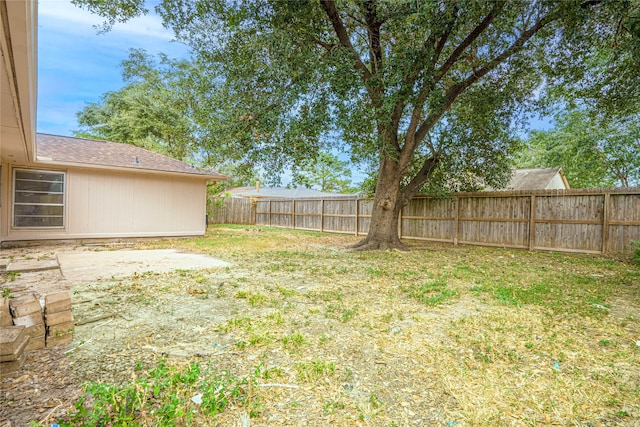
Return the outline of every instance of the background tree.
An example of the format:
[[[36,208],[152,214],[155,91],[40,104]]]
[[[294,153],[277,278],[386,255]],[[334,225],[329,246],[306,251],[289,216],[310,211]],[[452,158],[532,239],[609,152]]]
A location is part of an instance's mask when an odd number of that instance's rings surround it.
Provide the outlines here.
[[[214,169],[232,178],[213,188],[222,190],[231,186],[253,185],[258,177],[259,159],[269,157],[278,158],[277,154],[261,148],[256,142],[267,135],[259,128],[259,124],[249,113],[237,120],[235,108],[224,99],[225,94],[219,90],[217,77],[209,72],[203,64],[196,61],[171,59],[162,54],[155,58],[143,50],[132,49],[128,58],[121,63],[124,87],[116,91],[105,93],[99,102],[87,104],[77,115],[80,129],[74,132],[75,136],[115,141],[134,145]],[[259,179],[264,182],[276,184],[280,182],[280,173],[285,162],[280,162],[281,167],[268,169],[268,173]],[[229,120],[229,114],[233,114],[233,120]],[[272,166],[279,162],[269,161]]]
[[[557,115],[555,127],[548,131],[536,131],[531,133],[528,140],[528,149],[524,151],[519,162],[519,167],[562,167],[571,186],[575,188],[590,188],[620,186],[628,187],[640,184],[640,118],[636,115],[625,120],[617,119],[600,120],[584,110],[573,110]]]
[[[618,61],[605,70],[609,76],[621,65],[639,66],[620,53],[628,49],[633,38],[632,19],[637,9],[635,0],[619,1],[582,0],[550,1],[487,1],[439,2],[366,0],[361,2],[252,0],[243,2],[164,0],[156,8],[178,39],[189,45],[198,59],[223,80],[221,91],[228,106],[226,117],[240,127],[250,123],[256,130],[235,140],[238,145],[257,148],[262,160],[294,162],[324,148],[321,136],[337,130],[340,143],[347,144],[355,159],[377,165],[375,195],[369,233],[360,248],[402,248],[397,231],[398,214],[414,195],[438,182],[454,181],[458,187],[481,180],[495,188],[507,180],[517,145],[512,129],[545,80],[554,87],[574,87],[590,75],[583,65],[605,44]],[[140,13],[142,0],[127,1],[124,15],[116,12],[123,5],[91,0],[76,0],[104,16],[130,16]],[[614,94],[627,80],[610,80],[609,94]],[[625,71],[625,76],[633,79],[633,72]]]
[[[174,157],[183,160],[194,160],[194,124],[190,118],[189,97],[185,96],[186,76],[191,74],[189,62],[171,60],[162,54],[158,63],[143,50],[132,50],[129,59],[123,62],[123,78],[126,84],[121,90],[104,93],[99,102],[87,104],[77,115],[80,130],[74,132],[75,136],[115,141],[131,144]]]
[[[329,153],[321,152],[316,160],[312,158],[302,164],[298,170],[294,171],[292,181],[292,187],[302,186],[306,188],[312,188],[323,192],[346,193],[352,193],[356,191],[351,185],[351,170],[348,162],[340,160],[336,155]]]

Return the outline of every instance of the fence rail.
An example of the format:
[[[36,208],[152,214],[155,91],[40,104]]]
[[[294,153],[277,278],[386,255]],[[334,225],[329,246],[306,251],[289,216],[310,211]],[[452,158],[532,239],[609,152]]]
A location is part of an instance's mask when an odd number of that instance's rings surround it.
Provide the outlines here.
[[[587,253],[613,253],[630,249],[633,241],[640,241],[640,188],[604,189],[459,193],[446,198],[416,197],[402,210],[398,226],[401,238],[487,246]],[[237,223],[361,235],[367,235],[372,211],[372,200],[353,198],[298,199],[268,199],[262,200],[228,199],[221,213],[212,218],[214,223]]]

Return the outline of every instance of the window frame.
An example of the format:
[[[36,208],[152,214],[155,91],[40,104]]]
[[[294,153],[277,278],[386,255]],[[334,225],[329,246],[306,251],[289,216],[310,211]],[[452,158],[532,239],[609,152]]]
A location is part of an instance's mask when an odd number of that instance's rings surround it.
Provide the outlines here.
[[[67,186],[67,172],[58,170],[47,170],[23,168],[12,168],[12,182],[13,186],[12,193],[12,201],[11,205],[12,209],[12,228],[19,229],[64,229],[66,225]],[[34,190],[29,191],[23,190],[18,190],[17,180],[18,182],[17,174],[20,172],[53,174],[61,176],[62,191],[59,192],[45,191],[39,193],[53,195],[58,194],[62,196],[62,203],[33,203],[17,202],[17,194],[21,191],[35,193],[40,191]],[[17,225],[16,216],[16,206],[58,206],[62,208],[62,215],[49,215],[52,217],[60,217],[62,221],[62,225]],[[38,217],[35,215],[17,215],[24,217]],[[59,181],[40,181],[43,182],[55,183]]]

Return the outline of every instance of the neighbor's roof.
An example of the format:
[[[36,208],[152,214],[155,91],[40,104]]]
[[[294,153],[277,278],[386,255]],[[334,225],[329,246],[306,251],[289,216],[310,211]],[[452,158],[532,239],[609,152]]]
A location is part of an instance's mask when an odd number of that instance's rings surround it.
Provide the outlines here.
[[[233,197],[260,198],[308,198],[331,197],[354,197],[354,194],[348,195],[333,193],[323,192],[311,189],[303,188],[299,188],[291,189],[279,187],[261,187],[258,192],[255,187],[237,187],[225,191],[224,193],[229,193]]]
[[[90,167],[103,167],[119,169],[127,169],[140,171],[174,173],[201,176],[213,180],[225,180],[229,178],[216,172],[199,169],[187,163],[128,144],[63,136],[37,133],[37,162],[44,163],[71,165],[78,165]]]
[[[516,169],[513,176],[506,189],[523,190],[535,190],[546,189],[556,175],[559,174],[566,188],[570,188],[561,168],[557,167],[558,168],[546,168],[524,169]]]

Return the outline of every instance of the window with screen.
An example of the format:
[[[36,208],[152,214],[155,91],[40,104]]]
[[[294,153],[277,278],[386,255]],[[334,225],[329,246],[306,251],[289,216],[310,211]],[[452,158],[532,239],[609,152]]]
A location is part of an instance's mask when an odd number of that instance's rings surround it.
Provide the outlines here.
[[[14,227],[64,227],[65,180],[65,173],[60,172],[14,169],[14,178],[13,219]]]

